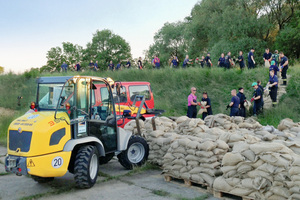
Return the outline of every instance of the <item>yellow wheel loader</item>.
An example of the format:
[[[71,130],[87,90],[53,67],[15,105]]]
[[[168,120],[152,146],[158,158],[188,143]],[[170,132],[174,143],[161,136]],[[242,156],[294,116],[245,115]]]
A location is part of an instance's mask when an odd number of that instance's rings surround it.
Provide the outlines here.
[[[36,102],[31,104],[31,111],[13,121],[9,127],[7,139],[8,143],[7,148],[8,153],[5,162],[5,167],[7,172],[11,172],[17,175],[30,175],[36,181],[41,183],[53,180],[54,177],[64,176],[67,171],[74,174],[76,186],[80,188],[90,188],[96,183],[100,163],[107,163],[115,154],[118,157],[120,164],[127,169],[131,169],[135,166],[140,166],[146,161],[149,153],[149,148],[144,138],[132,134],[117,126],[118,117],[116,113],[112,91],[115,85],[113,79],[87,76],[75,76],[73,77],[46,77],[38,78],[37,95]],[[101,97],[94,95],[100,93],[95,91],[100,90],[100,84],[101,86]]]

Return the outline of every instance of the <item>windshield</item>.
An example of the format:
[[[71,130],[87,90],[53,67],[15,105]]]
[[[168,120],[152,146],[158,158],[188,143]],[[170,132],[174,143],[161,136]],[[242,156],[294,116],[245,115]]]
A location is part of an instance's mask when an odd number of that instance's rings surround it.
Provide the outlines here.
[[[63,91],[61,97],[60,96],[63,86],[63,84],[40,84],[38,94],[39,92],[39,97],[38,101],[39,109],[55,110],[59,101],[61,104],[61,108],[63,108],[66,103],[70,103],[72,107],[73,101],[74,88],[75,87],[66,85],[66,86]]]

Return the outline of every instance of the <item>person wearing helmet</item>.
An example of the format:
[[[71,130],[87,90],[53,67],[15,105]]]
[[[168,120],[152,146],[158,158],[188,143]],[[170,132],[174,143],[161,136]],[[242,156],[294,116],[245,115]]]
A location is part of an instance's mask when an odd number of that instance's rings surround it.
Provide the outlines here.
[[[271,62],[271,67],[270,65],[269,71],[273,71],[272,70],[274,71],[274,75],[278,76],[277,75],[277,73],[279,70],[278,66],[277,66],[275,61],[273,59]]]
[[[253,116],[257,116],[257,115],[259,112],[261,108],[262,100],[262,91],[259,87],[257,83],[258,82],[253,82],[252,85],[253,88],[255,89],[253,97],[251,98],[251,102],[255,101],[254,102],[253,111]]]

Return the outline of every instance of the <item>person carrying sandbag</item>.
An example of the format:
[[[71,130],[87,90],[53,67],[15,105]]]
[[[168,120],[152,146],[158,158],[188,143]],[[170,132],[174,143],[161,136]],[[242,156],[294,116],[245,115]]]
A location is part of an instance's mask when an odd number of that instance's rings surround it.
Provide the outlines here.
[[[200,103],[201,108],[199,112],[202,111],[202,118],[203,120],[205,119],[207,115],[213,115],[211,105],[211,101],[209,97],[208,96],[206,91],[204,91],[203,94],[203,96]],[[200,114],[201,114],[201,113],[197,113]]]

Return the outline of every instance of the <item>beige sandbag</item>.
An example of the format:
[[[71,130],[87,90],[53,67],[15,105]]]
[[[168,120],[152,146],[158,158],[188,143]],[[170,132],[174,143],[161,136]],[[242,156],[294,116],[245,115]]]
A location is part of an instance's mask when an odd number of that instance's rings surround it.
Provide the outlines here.
[[[213,152],[215,155],[224,154],[228,151],[227,150],[216,148],[213,150]]]
[[[185,148],[181,146],[178,147],[178,148],[170,150],[174,153],[180,153],[185,154],[186,152]]]
[[[179,172],[180,172],[180,174],[191,171],[186,167],[182,167]]]
[[[280,154],[272,153],[274,154],[266,155],[261,155],[260,157],[261,161],[262,159],[263,161],[276,166],[284,167],[288,167],[290,164],[290,162],[282,157]]]
[[[199,143],[198,141],[191,141],[187,143],[187,146],[188,148],[197,149],[197,147]]]
[[[206,151],[210,151],[214,149],[215,147],[216,149],[217,144],[212,141],[206,141],[206,142],[198,144],[197,149]]]
[[[194,149],[187,149],[186,151],[188,155],[196,155],[196,150]]]
[[[164,135],[164,132],[160,130],[156,130],[149,133],[151,134],[148,134],[152,137],[156,138],[161,136]]]
[[[217,140],[216,143],[217,141],[217,147],[224,150],[228,150],[229,148],[228,144],[225,142],[221,140]]]
[[[274,180],[273,176],[272,176],[268,173],[260,170],[254,169],[256,170],[250,171],[246,174],[251,178],[254,179],[257,177],[262,177],[272,182]]]
[[[215,168],[220,167],[221,163],[219,162],[216,162],[212,163],[200,163],[200,166],[206,168]]]
[[[246,159],[252,162],[255,162],[257,158],[253,151],[249,149],[250,150],[246,150],[240,153],[246,158]]]
[[[276,195],[281,196],[286,198],[286,199],[290,197],[291,195],[290,191],[286,188],[280,187],[274,187],[274,186],[270,188],[270,191],[274,193]]]
[[[183,173],[181,174],[181,178],[182,178],[186,180],[190,180],[190,176],[191,177],[189,173]]]
[[[270,153],[274,152],[279,151],[284,148],[285,148],[285,146],[281,144],[277,143],[259,143],[255,144],[251,144],[250,146],[250,149],[256,154],[266,153]]]
[[[209,175],[204,173],[201,173],[199,174],[201,178],[203,178],[206,183],[208,183],[209,186],[212,187],[214,180],[214,178],[213,177]]]
[[[206,101],[201,101],[200,104],[201,102],[201,107],[198,113],[198,115],[200,115],[204,112],[207,113],[207,109],[205,107],[207,103]]]
[[[221,167],[221,169],[224,174],[228,173],[230,171],[238,169],[237,168],[236,164],[235,166],[225,166]]]
[[[199,162],[197,161],[187,161],[187,165],[192,167],[196,167],[199,166]]]
[[[244,161],[244,157],[239,153],[233,153],[229,152],[231,153],[226,153],[223,158],[222,163],[223,166],[233,166],[237,164],[242,161]]]
[[[280,132],[281,131],[288,129],[291,129],[293,127],[297,127],[297,124],[293,122],[294,121],[288,118],[285,119],[281,120],[281,121],[277,128]]]
[[[237,172],[240,174],[245,174],[253,169],[252,168],[250,165],[247,164],[243,164],[241,165],[237,168]]]
[[[198,161],[199,159],[199,157],[192,155],[187,155],[185,159],[188,161]]]
[[[243,122],[239,124],[238,125],[239,128],[244,128],[249,129],[253,128],[252,124],[244,122]]]
[[[187,116],[180,116],[182,117],[178,117],[176,120],[176,123],[179,124],[189,119]]]
[[[251,189],[241,188],[235,188],[231,190],[230,193],[238,196],[247,196],[253,191]]]
[[[299,167],[297,166],[293,166],[295,167],[291,167],[289,171],[289,173],[291,176],[295,175],[299,175],[300,173],[300,165]]]
[[[291,195],[288,199],[289,200],[300,200],[300,193],[295,193]]]
[[[182,159],[176,159],[171,162],[173,165],[177,165],[186,166],[187,163],[185,159],[181,158]]]
[[[191,180],[192,180],[199,183],[204,183],[205,181],[204,180],[200,175],[196,174],[191,174]]]
[[[247,142],[241,141],[234,143],[233,147],[232,152],[242,152],[249,149],[250,146]]]
[[[231,134],[229,141],[229,143],[237,142],[242,141],[246,140],[245,139],[244,137],[238,134]]]
[[[226,192],[232,191],[231,190],[234,188],[228,184],[225,180],[224,177],[220,176],[222,177],[217,177],[214,181],[213,186],[214,190]]]
[[[300,174],[298,175],[293,175],[290,177],[292,181],[300,181]]]
[[[214,155],[215,154],[211,151],[196,151],[196,156],[201,157],[207,157],[208,158]]]

